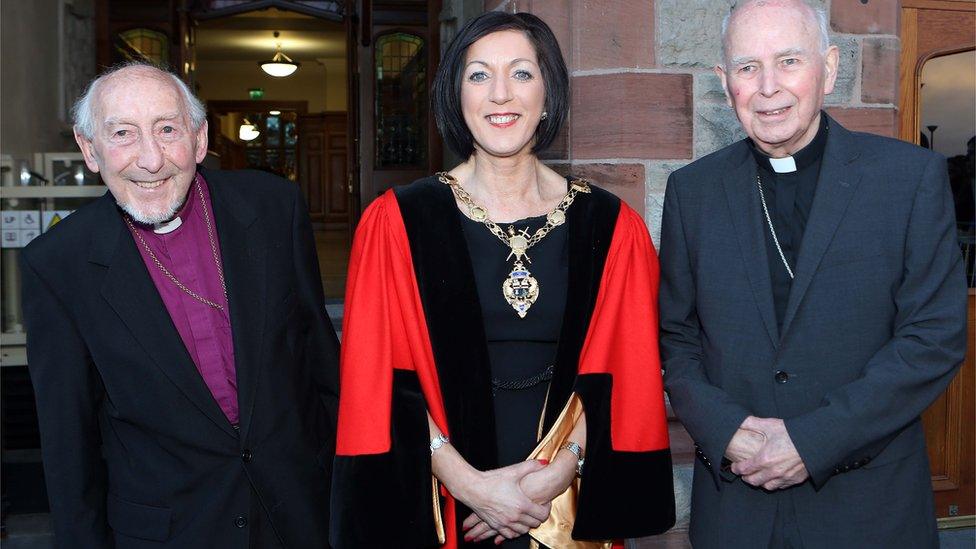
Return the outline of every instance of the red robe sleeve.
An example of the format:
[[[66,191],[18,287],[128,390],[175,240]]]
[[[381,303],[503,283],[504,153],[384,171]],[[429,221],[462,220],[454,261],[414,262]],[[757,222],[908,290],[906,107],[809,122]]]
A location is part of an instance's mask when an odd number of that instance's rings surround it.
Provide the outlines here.
[[[579,374],[610,373],[625,383],[614,383],[611,393],[611,412],[610,423],[612,447],[617,451],[640,452],[667,449],[669,445],[658,342],[658,303],[659,269],[657,256],[644,222],[631,208],[622,203],[607,258],[594,312],[580,358]]]
[[[340,359],[340,391],[336,455],[333,474],[331,541],[333,547],[432,547],[444,540],[438,491],[431,474],[427,412],[443,432],[449,435],[426,324],[410,255],[409,243],[394,193],[390,191],[372,203],[364,212],[354,238],[348,274]],[[453,524],[454,502],[448,495],[443,517],[446,524]],[[454,528],[447,529],[447,547],[454,547]]]
[[[367,208],[357,229],[351,253],[346,292],[340,361],[340,398],[336,453],[340,455],[376,454],[390,451],[390,409],[394,370],[416,371],[424,390],[431,416],[443,432],[448,433],[436,377],[428,332],[411,260],[409,244],[394,194],[388,191]]]
[[[621,203],[587,334],[581,351],[578,374],[574,389],[583,404],[587,427],[586,461],[582,472],[573,537],[577,539],[600,539],[641,537],[664,532],[675,523],[673,483],[662,375],[658,345],[658,319],[657,298],[659,279],[658,259],[643,219],[625,204]]]

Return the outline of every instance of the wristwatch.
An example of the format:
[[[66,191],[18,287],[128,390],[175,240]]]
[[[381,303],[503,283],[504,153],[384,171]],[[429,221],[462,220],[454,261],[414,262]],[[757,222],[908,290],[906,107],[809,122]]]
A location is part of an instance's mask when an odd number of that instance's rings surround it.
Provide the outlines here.
[[[442,434],[441,434],[431,440],[430,445],[430,449],[431,455],[445,444],[449,442],[449,438]]]
[[[576,470],[576,477],[582,477],[582,471],[585,459],[583,456],[583,452],[581,446],[577,443],[573,441],[569,441],[559,449],[564,449],[574,453],[577,459]]]

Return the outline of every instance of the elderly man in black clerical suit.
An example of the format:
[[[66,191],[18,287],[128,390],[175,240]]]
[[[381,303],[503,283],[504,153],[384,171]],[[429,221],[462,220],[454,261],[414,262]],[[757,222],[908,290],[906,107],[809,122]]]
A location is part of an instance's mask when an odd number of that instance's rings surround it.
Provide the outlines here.
[[[966,290],[955,234],[945,160],[933,152],[892,139],[848,131],[821,111],[824,95],[832,91],[838,68],[838,49],[829,45],[825,15],[799,0],[746,0],[732,11],[723,32],[723,65],[717,67],[729,101],[748,137],[673,173],[667,186],[661,242],[660,322],[665,383],[674,409],[697,444],[690,531],[695,548],[918,548],[938,546],[930,478],[920,413],[947,387],[965,354]]]
[[[133,64],[104,73],[92,83],[75,108],[75,136],[89,168],[99,173],[111,192],[77,211],[22,251],[23,285],[29,367],[35,389],[47,486],[58,547],[70,548],[326,548],[337,392],[337,339],[326,315],[309,216],[296,184],[259,172],[219,172],[196,167],[208,150],[205,108],[177,76],[147,65]]]

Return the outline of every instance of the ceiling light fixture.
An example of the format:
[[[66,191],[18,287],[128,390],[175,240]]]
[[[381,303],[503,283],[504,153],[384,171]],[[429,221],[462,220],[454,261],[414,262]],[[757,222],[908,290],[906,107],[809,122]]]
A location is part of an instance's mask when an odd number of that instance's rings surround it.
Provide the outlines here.
[[[239,129],[239,138],[243,141],[251,141],[257,138],[261,134],[257,127],[245,118]]]
[[[280,110],[270,110],[269,113],[269,115],[274,116],[278,116],[282,113],[281,112]]]
[[[280,35],[279,31],[274,31],[273,35],[277,42],[275,54],[271,60],[260,62],[261,69],[270,76],[279,78],[286,77],[294,73],[298,68],[300,63],[294,61],[281,51],[281,42],[277,40]]]

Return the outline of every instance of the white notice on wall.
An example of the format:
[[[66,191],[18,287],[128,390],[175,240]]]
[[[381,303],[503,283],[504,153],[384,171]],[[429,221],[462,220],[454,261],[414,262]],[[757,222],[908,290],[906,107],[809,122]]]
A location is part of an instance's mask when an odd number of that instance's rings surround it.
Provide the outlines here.
[[[31,211],[21,211],[20,228],[23,229],[29,229],[38,232],[40,231],[40,212],[35,210]]]
[[[3,229],[0,233],[0,245],[4,248],[16,248],[20,247],[20,229]]]
[[[0,230],[6,231],[20,228],[20,212],[12,210],[3,210],[0,214]]]
[[[28,244],[42,232],[42,227],[46,226],[45,219],[49,223],[56,217],[60,219],[71,211],[42,212],[37,210],[3,210],[0,214],[0,221],[2,225],[0,229],[0,247],[7,248],[21,248]],[[60,216],[51,216],[47,214],[60,214]]]

